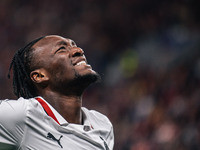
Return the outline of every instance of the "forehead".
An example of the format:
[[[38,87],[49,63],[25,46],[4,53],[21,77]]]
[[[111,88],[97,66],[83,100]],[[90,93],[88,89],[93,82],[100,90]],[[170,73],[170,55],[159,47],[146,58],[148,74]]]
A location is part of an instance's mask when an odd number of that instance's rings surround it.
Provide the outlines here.
[[[47,36],[42,39],[35,44],[34,43],[33,48],[38,49],[36,48],[41,48],[39,49],[47,47],[52,46],[52,47],[55,46],[62,41],[67,42],[71,40],[72,39],[65,38],[60,36],[54,35],[51,35]]]
[[[32,47],[34,50],[32,51],[32,55],[34,62],[35,66],[36,64],[39,65],[44,65],[44,63],[49,61],[54,56],[54,52],[62,41],[66,43],[69,43],[67,42],[71,40],[60,36],[54,35],[49,35],[51,36],[46,36],[42,39],[33,45]]]

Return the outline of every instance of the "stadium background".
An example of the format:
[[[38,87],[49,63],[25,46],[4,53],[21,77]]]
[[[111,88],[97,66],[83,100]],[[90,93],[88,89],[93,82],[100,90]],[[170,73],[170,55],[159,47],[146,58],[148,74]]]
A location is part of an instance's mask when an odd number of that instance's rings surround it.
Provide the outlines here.
[[[31,40],[40,36],[48,34],[56,34],[73,39],[79,46],[83,48],[90,64],[102,75],[103,83],[92,86],[85,92],[83,105],[91,109],[95,109],[107,115],[113,124],[115,132],[115,150],[195,150],[200,149],[200,68],[200,61],[199,38],[200,34],[199,17],[199,10],[198,0],[154,0],[150,1],[146,0],[103,0],[99,1],[95,0],[39,0],[0,0],[0,99],[15,98],[12,93],[11,81],[6,78],[10,62],[15,51]]]

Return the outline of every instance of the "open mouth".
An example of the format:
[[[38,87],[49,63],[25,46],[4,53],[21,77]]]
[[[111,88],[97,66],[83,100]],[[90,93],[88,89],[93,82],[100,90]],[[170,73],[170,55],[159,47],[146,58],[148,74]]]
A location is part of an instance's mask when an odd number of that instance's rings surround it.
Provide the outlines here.
[[[86,65],[86,62],[85,61],[81,61],[79,62],[74,65],[75,66]]]

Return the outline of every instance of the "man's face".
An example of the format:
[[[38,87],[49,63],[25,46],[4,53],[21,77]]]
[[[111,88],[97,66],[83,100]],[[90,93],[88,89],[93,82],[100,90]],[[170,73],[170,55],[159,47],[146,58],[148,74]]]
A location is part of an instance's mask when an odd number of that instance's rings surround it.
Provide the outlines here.
[[[83,50],[76,45],[75,42],[70,39],[67,39],[59,36],[51,35],[52,36],[47,36],[36,43],[33,47],[35,49],[33,53],[35,65],[34,64],[36,70],[37,69],[42,68],[46,70],[48,74],[50,83],[55,87],[59,86],[61,83],[64,87],[65,84],[69,84],[74,80],[81,77],[88,76],[97,76],[97,74],[87,62]]]

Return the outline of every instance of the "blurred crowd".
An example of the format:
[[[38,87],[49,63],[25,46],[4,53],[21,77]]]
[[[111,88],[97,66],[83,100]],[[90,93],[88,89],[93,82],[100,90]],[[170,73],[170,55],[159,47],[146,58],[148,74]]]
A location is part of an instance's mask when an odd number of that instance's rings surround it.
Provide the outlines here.
[[[101,74],[103,82],[90,86],[84,94],[83,102],[83,106],[97,110],[107,115],[113,124],[115,133],[115,150],[196,150],[200,149],[200,52],[200,26],[198,0],[179,0],[175,1],[171,0],[155,0],[151,1],[145,0],[111,0],[107,1],[83,0],[78,1],[68,0],[51,1],[45,0],[22,0],[18,1],[10,0],[0,0],[0,99],[15,98],[12,92],[12,85],[11,81],[7,79],[8,68],[13,55],[17,49],[21,48],[28,42],[38,37],[49,34],[56,34],[73,39],[84,50],[88,60],[95,70]]]

